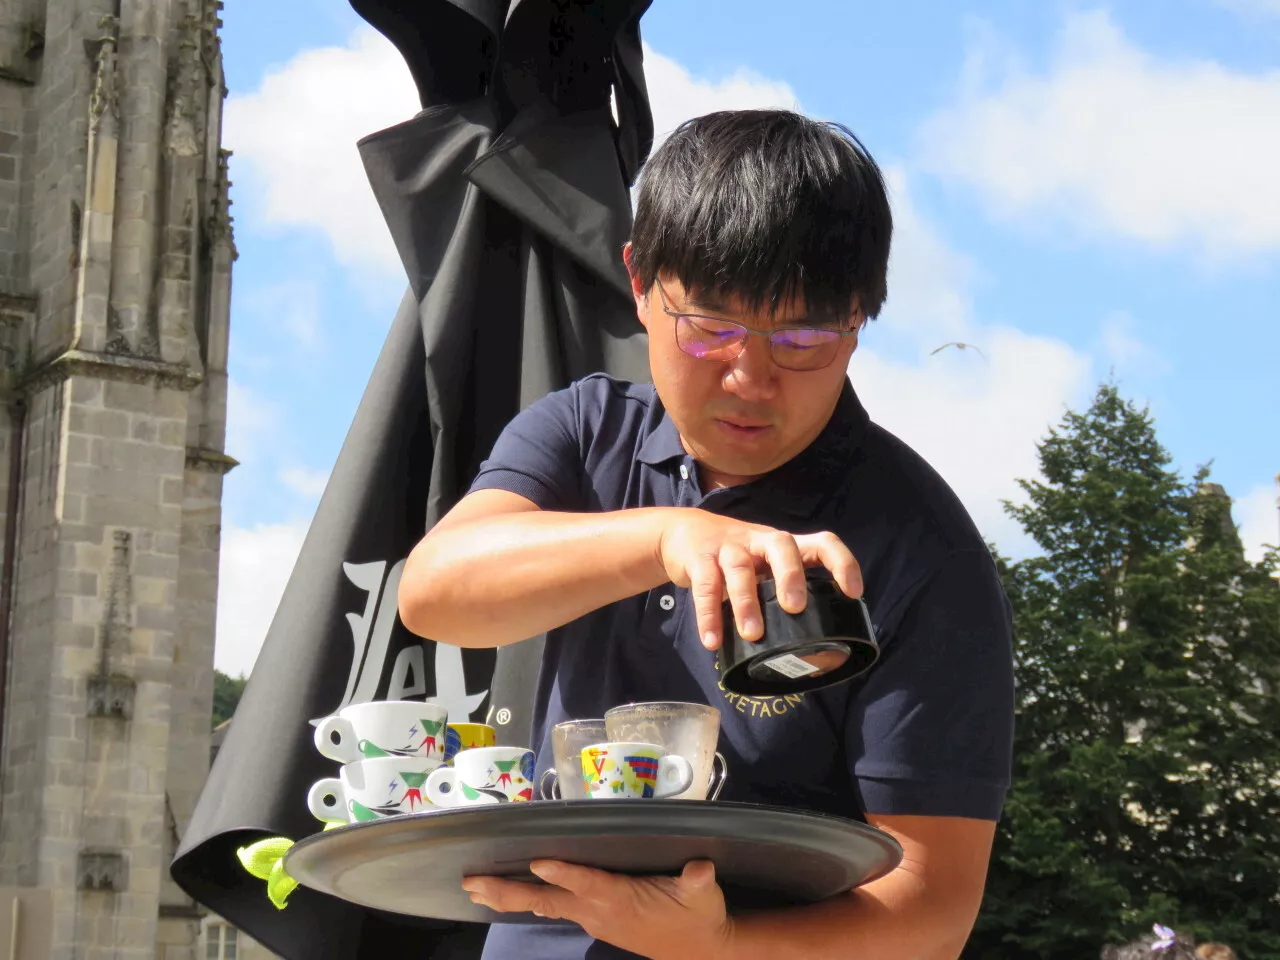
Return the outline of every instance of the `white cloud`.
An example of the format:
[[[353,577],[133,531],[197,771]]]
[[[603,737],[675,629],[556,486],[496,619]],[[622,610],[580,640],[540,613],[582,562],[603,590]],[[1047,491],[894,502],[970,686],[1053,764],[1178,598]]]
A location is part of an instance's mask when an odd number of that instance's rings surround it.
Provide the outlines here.
[[[1015,480],[1039,476],[1036,445],[1067,408],[1085,398],[1092,372],[1091,359],[1060,340],[1030,335],[1006,326],[986,324],[974,317],[968,287],[973,270],[920,216],[912,202],[905,173],[892,167],[887,172],[893,200],[895,235],[889,282],[889,300],[881,317],[868,330],[850,368],[851,377],[872,417],[915,449],[945,478],[965,505],[982,534],[1014,558],[1027,555],[1036,549],[1015,521],[1005,515],[1001,499],[1023,500]],[[970,345],[976,349],[937,349],[950,340]],[[878,349],[882,339],[906,345],[890,351]]]
[[[223,528],[221,544],[215,654],[215,667],[230,676],[249,675],[272,620],[300,550],[309,522],[281,523],[248,528],[229,526]]]
[[[769,108],[799,109],[797,97],[788,84],[765,77],[744,68],[717,80],[695,77],[684,67],[645,44],[644,49],[645,74],[653,115],[655,134],[655,146],[684,121],[708,113],[723,110]]]
[[[1104,318],[1098,345],[1101,356],[1115,372],[1121,375],[1165,375],[1172,372],[1173,366],[1168,359],[1147,343],[1135,336],[1135,322],[1131,315],[1123,311],[1115,311]]]
[[[284,468],[280,473],[280,480],[288,488],[301,496],[309,499],[318,500],[322,495],[329,480],[330,472],[323,470],[314,470],[297,466]]]
[[[267,225],[318,229],[328,238],[338,259],[346,265],[395,275],[402,269],[359,159],[356,142],[368,134],[411,118],[420,108],[414,84],[402,57],[388,41],[371,28],[360,28],[346,46],[307,50],[264,78],[257,91],[229,98],[225,107],[224,144],[236,154],[233,164],[250,163],[260,189],[249,202]]]
[[[1031,73],[985,42],[972,49],[957,104],[933,116],[922,129],[920,164],[936,173],[974,186],[997,213],[1050,229],[1066,222],[1090,232],[1106,232],[1157,244],[1189,243],[1214,257],[1280,250],[1280,122],[1280,71],[1252,74],[1233,71],[1213,61],[1160,61],[1133,45],[1104,12],[1069,15],[1053,65],[1044,73]]]
[[[1262,559],[1263,545],[1280,546],[1280,515],[1278,511],[1277,486],[1270,484],[1256,486],[1250,492],[1233,502],[1233,518],[1238,526],[1246,554],[1251,561],[1257,562]]]
[[[237,316],[259,327],[265,327],[283,333],[292,347],[316,348],[320,339],[321,296],[317,281],[296,276],[254,286],[241,294],[237,306]]]

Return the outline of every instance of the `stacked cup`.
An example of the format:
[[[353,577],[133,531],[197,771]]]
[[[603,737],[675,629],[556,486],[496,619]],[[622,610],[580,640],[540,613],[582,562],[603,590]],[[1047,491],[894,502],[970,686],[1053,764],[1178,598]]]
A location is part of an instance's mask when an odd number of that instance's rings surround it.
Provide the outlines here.
[[[445,763],[448,714],[443,706],[416,701],[378,701],[349,706],[319,723],[313,736],[319,753],[342,764],[337,778],[325,778],[312,785],[307,796],[308,807],[315,818],[325,822],[360,822],[422,811],[431,807],[423,792],[429,775]]]

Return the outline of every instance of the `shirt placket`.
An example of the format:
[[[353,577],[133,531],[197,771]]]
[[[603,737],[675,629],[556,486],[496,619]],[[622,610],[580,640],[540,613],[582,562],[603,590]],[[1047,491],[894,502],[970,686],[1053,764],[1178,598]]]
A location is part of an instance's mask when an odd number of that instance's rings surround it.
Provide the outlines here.
[[[646,641],[666,646],[675,643],[680,614],[679,605],[681,590],[669,582],[648,592],[642,617],[641,634]],[[692,458],[686,456],[671,472],[673,487],[673,505],[677,507],[696,507],[702,499]]]

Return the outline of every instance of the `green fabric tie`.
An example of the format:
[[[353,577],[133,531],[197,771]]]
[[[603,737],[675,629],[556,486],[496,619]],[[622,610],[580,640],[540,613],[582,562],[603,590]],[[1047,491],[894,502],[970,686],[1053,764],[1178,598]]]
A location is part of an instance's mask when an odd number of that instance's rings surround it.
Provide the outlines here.
[[[245,870],[253,876],[266,881],[268,898],[277,909],[284,909],[289,896],[299,884],[284,871],[283,859],[295,842],[285,837],[270,837],[237,849],[237,856]],[[324,827],[325,831],[347,825],[341,822],[328,822]]]

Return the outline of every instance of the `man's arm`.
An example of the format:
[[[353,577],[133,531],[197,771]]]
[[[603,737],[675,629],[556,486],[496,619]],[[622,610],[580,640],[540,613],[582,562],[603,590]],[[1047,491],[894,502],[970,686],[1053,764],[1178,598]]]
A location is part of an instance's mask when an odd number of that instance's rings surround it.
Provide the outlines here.
[[[980,908],[996,823],[989,821],[944,817],[867,815],[868,823],[893,835],[904,847],[904,860],[893,872],[846,895],[812,906],[732,918],[724,958],[774,960],[873,957],[877,960],[956,960],[965,944]]]
[[[543,511],[523,496],[503,490],[479,490],[464,497],[411,552],[404,567],[398,594],[400,618],[409,630],[438,641],[465,647],[494,647],[521,640],[570,621],[604,605],[650,589],[667,580],[658,556],[661,509],[575,514]]]
[[[720,641],[722,596],[731,598],[742,635],[752,640],[762,635],[756,581],[757,569],[769,569],[782,585],[783,607],[797,613],[804,606],[804,566],[823,563],[850,597],[862,594],[861,576],[853,556],[832,533],[799,536],[692,508],[660,507],[593,513],[543,511],[527,498],[506,490],[478,490],[463,498],[410,553],[401,578],[398,599],[401,621],[414,633],[461,647],[495,647],[522,640],[569,622],[603,606],[669,582],[692,589],[700,636],[712,650]]]
[[[904,846],[902,865],[881,879],[818,904],[729,917],[710,871],[691,864],[679,878],[657,877],[632,878],[565,864],[537,863],[532,869],[550,885],[541,888],[520,881],[474,878],[463,882],[475,901],[500,911],[525,911],[574,921],[593,937],[654,960],[845,960],[857,956],[882,960],[955,960],[960,954],[980,907],[995,826],[991,821],[945,817],[868,815],[869,823],[892,834]]]

